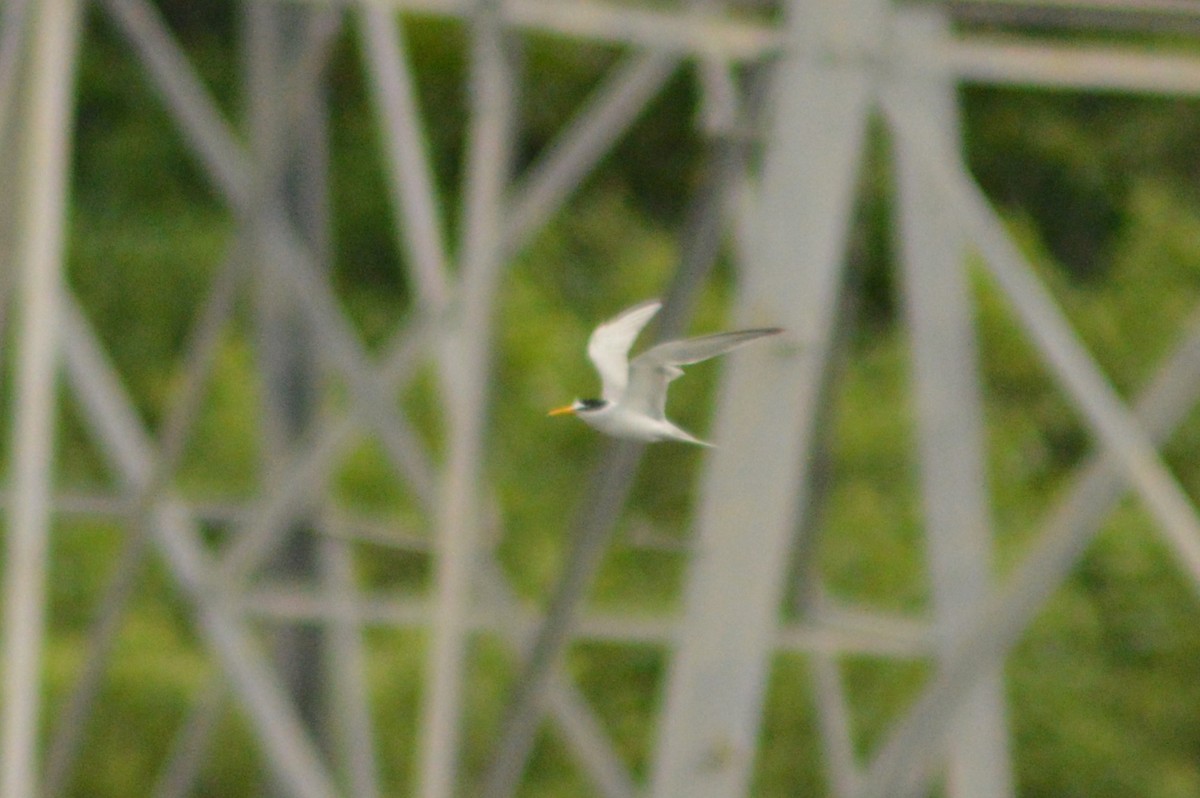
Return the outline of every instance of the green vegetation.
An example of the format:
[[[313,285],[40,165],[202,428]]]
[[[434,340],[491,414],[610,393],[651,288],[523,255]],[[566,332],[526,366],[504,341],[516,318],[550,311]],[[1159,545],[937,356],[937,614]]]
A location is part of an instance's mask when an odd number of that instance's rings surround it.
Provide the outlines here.
[[[969,160],[1078,330],[1123,396],[1132,397],[1171,346],[1200,294],[1200,111],[1194,103],[975,89],[963,93]],[[698,169],[692,82],[679,77],[565,209],[517,255],[501,291],[487,470],[501,507],[500,561],[524,599],[544,601],[570,543],[566,532],[600,443],[582,424],[545,422],[543,410],[595,385],[582,351],[590,326],[616,309],[661,291],[674,266],[681,212]],[[1007,668],[1017,778],[1024,798],[1178,798],[1200,795],[1200,608],[1137,502],[1125,501],[1024,639]],[[148,424],[156,425],[180,380],[179,355],[205,286],[224,258],[235,227],[107,20],[90,19],[81,75],[69,279]],[[867,176],[853,263],[863,295],[831,433],[833,481],[819,554],[834,593],[890,611],[921,612],[928,602],[909,417],[906,336],[896,306],[886,213],[890,182],[878,161]],[[147,794],[193,697],[215,671],[177,591],[157,562],[149,568],[122,632],[71,794],[98,798]],[[1000,571],[1020,558],[1044,511],[1093,445],[1079,419],[1046,374],[994,287],[979,273],[975,282],[987,405],[990,475]],[[394,242],[379,152],[352,37],[345,36],[331,64],[335,286],[373,350],[407,313],[410,292]],[[701,450],[664,446],[651,449],[593,597],[596,605],[635,613],[661,612],[677,606]],[[241,499],[254,491],[259,465],[253,331],[248,301],[225,342],[179,481],[198,498]],[[50,719],[83,664],[85,634],[123,534],[113,522],[63,521],[55,535],[46,675]],[[647,773],[666,658],[653,647],[586,644],[572,650],[568,665],[634,771]],[[823,779],[805,659],[781,654],[773,671],[754,788],[760,798],[821,794]],[[412,783],[425,637],[415,630],[369,632],[370,677],[384,778],[390,794],[407,795]],[[447,220],[456,227],[458,159],[464,129],[462,30],[425,20],[409,29]],[[519,163],[527,166],[615,58],[613,51],[534,39],[527,48]],[[164,9],[224,110],[239,110],[234,4],[176,2]],[[405,533],[428,534],[376,445],[364,441],[341,463],[330,494]],[[854,659],[844,669],[863,751],[874,743],[928,675],[925,665]],[[514,662],[495,640],[477,644],[468,691],[467,765],[482,766],[502,709]],[[264,780],[248,725],[233,709],[222,721],[196,795],[259,795]],[[60,482],[67,491],[102,489],[118,484],[68,400],[61,415]],[[424,555],[364,546],[356,567],[369,588],[421,595],[430,575]],[[524,796],[580,795],[582,778],[548,734],[541,739]],[[671,394],[680,424],[704,432],[717,367],[700,367]],[[1200,496],[1200,418],[1192,417],[1166,449],[1188,491]],[[431,375],[424,374],[401,398],[430,442],[441,434]],[[720,327],[732,280],[726,263],[706,289],[693,324],[698,331]]]

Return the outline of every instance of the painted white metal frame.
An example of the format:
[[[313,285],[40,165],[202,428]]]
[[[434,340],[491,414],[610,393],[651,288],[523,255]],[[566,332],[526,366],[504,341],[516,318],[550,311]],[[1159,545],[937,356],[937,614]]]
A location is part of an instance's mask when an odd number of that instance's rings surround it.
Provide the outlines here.
[[[28,78],[21,102],[20,129],[14,138],[21,165],[17,173],[20,200],[13,204],[16,217],[12,263],[20,284],[13,294],[18,301],[10,483],[13,499],[9,508],[5,538],[2,725],[0,729],[0,797],[9,798],[36,794],[39,789],[39,758],[41,673],[56,423],[60,312],[67,212],[75,66],[81,23],[81,7],[78,0],[52,0],[30,8],[28,39]],[[19,34],[2,39],[6,50],[18,46]],[[23,11],[4,15],[14,25]],[[15,70],[15,57],[2,66]]]
[[[1184,571],[1200,590],[1200,527],[1193,504],[1155,450],[1200,396],[1200,322],[1196,323],[1132,411],[1119,400],[968,175],[955,146],[953,91],[957,81],[1180,95],[1200,95],[1200,60],[1192,56],[950,34],[939,6],[892,7],[883,0],[788,0],[782,26],[727,17],[712,3],[677,12],[586,0],[379,0],[308,0],[310,26],[269,106],[268,136],[290,128],[310,113],[330,41],[352,13],[379,122],[398,237],[420,305],[375,359],[367,355],[321,269],[320,243],[302,236],[285,201],[263,193],[257,179],[306,154],[287,146],[245,150],[148,0],[98,0],[137,55],[219,194],[262,241],[292,318],[305,325],[322,366],[351,397],[347,413],[312,419],[312,433],[275,453],[255,501],[230,513],[233,543],[215,552],[199,536],[200,507],[172,485],[219,343],[246,275],[247,247],[235,243],[197,317],[180,387],[156,436],[144,427],[83,312],[60,284],[68,178],[71,80],[80,15],[76,0],[9,0],[0,11],[0,146],[23,154],[13,242],[0,241],[21,277],[19,285],[0,281],[0,302],[18,305],[11,482],[7,485],[3,734],[0,738],[0,798],[61,794],[66,788],[117,627],[148,547],[156,546],[187,600],[224,677],[204,690],[156,789],[157,795],[186,795],[222,703],[232,698],[243,706],[280,791],[295,796],[379,795],[360,629],[370,623],[431,629],[417,795],[446,798],[464,789],[460,763],[463,686],[473,633],[488,629],[532,656],[530,689],[514,703],[521,731],[485,788],[493,796],[512,794],[543,712],[553,720],[600,796],[627,798],[640,790],[585,701],[557,667],[563,646],[580,639],[661,643],[671,656],[649,790],[656,798],[748,795],[767,678],[775,651],[811,652],[832,795],[859,798],[925,795],[940,772],[952,798],[1001,798],[1012,794],[999,674],[1004,657],[1082,552],[1110,506],[1128,485],[1147,506]],[[506,260],[548,219],[682,64],[695,61],[709,133],[737,137],[745,104],[733,67],[776,61],[760,184],[740,178],[740,322],[785,325],[790,334],[731,360],[718,402],[715,451],[706,470],[683,617],[637,621],[582,612],[578,606],[626,494],[637,450],[613,446],[557,603],[544,615],[518,602],[483,541],[495,520],[483,471],[494,302]],[[929,623],[863,613],[823,600],[800,625],[779,622],[795,530],[807,511],[821,389],[832,357],[845,247],[869,119],[878,108],[892,138],[900,197],[898,239],[912,342],[934,609]],[[975,247],[1055,376],[1104,448],[1047,518],[1042,536],[1007,580],[991,588],[978,378],[961,253]],[[52,508],[54,394],[60,343],[66,377],[126,496],[77,498],[78,510],[128,516],[130,532],[89,641],[94,655],[58,718],[40,785],[38,688],[46,551]],[[333,516],[319,496],[340,455],[366,431],[381,443],[397,476],[434,528],[435,587],[427,603],[359,593],[353,583],[350,544],[331,533],[319,546],[321,566],[311,589],[290,590],[255,580],[300,517],[325,526]],[[471,28],[470,126],[464,171],[462,237],[451,258],[398,11],[463,18]],[[518,84],[511,65],[520,29],[631,48],[545,154],[524,175],[509,174]],[[937,659],[936,675],[866,764],[857,762],[836,658],[845,652]],[[255,618],[320,624],[339,659],[331,691],[342,736],[324,752],[247,625]],[[435,362],[447,408],[448,445],[439,459],[428,452],[393,401],[425,359]],[[707,269],[720,241],[725,198],[697,214],[713,237],[682,268]],[[1012,0],[1012,6],[1119,11],[1131,7],[1115,0]],[[1161,0],[1137,12],[1191,20],[1193,9]],[[695,283],[680,276],[680,296],[663,315],[678,314]],[[718,160],[738,173],[747,161],[717,147]]]
[[[971,609],[984,599],[992,576],[991,537],[984,449],[983,402],[968,275],[963,268],[965,249],[957,230],[944,224],[950,210],[906,148],[897,147],[894,156],[898,194],[898,243],[913,362],[911,386],[915,396],[922,493],[924,497],[926,538],[939,659],[949,655]],[[965,699],[947,742],[946,788],[949,795],[982,798],[1001,798],[1013,794],[1006,731],[1002,672],[998,665]],[[910,71],[893,82],[896,97],[918,110],[937,128],[943,148],[954,151],[960,138],[954,84],[947,71]],[[935,11],[911,11],[895,18],[896,32],[911,53],[936,45],[950,36],[945,19]]]

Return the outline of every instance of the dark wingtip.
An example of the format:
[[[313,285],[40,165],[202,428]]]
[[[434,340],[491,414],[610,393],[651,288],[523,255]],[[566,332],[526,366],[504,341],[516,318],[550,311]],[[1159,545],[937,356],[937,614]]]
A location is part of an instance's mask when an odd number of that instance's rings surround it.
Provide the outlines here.
[[[786,332],[785,328],[779,327],[770,327],[766,328],[755,328],[740,330],[737,332],[748,334],[752,334],[758,337],[763,337],[780,334]]]

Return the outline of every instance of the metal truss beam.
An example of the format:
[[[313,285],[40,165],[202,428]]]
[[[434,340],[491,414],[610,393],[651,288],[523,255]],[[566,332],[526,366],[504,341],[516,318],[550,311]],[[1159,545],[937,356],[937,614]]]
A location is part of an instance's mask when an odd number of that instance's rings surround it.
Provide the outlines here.
[[[779,649],[813,652],[838,798],[914,798],[929,788],[938,752],[948,749],[950,796],[1010,795],[999,678],[1001,659],[1082,550],[1101,515],[1128,481],[1150,509],[1191,580],[1200,585],[1200,526],[1190,501],[1160,460],[1154,442],[1194,399],[1200,332],[1187,341],[1136,413],[1151,420],[1145,430],[1116,397],[965,174],[945,124],[952,81],[1200,96],[1200,60],[1190,55],[963,35],[908,38],[909,10],[869,0],[795,0],[790,27],[728,17],[706,4],[680,11],[634,7],[598,0],[381,0],[366,8],[350,0],[296,0],[329,9],[355,6],[378,111],[400,240],[422,308],[377,361],[367,356],[301,231],[279,202],[264,202],[252,176],[274,166],[244,149],[146,0],[102,0],[139,53],[222,196],[240,219],[255,220],[317,348],[350,388],[352,408],[275,458],[262,497],[237,519],[235,541],[215,559],[196,531],[197,508],[175,495],[170,485],[200,390],[170,411],[158,448],[143,430],[77,307],[55,308],[53,285],[62,257],[49,250],[26,289],[18,377],[6,605],[4,738],[0,741],[0,798],[24,798],[35,793],[36,669],[42,623],[37,609],[50,513],[53,359],[54,317],[63,309],[69,371],[90,421],[136,501],[130,545],[149,530],[196,609],[202,632],[247,710],[277,778],[295,796],[333,796],[338,786],[274,672],[257,653],[247,620],[321,622],[346,656],[335,683],[343,771],[354,795],[378,795],[359,638],[365,624],[418,625],[432,628],[420,784],[423,797],[448,798],[458,787],[462,691],[470,634],[495,629],[518,650],[541,633],[554,638],[529,704],[526,744],[537,728],[542,697],[602,795],[629,798],[638,788],[577,691],[554,669],[558,651],[577,639],[656,642],[674,650],[652,781],[655,797],[745,794],[770,658]],[[559,617],[521,608],[478,539],[487,517],[482,471],[491,316],[504,258],[527,242],[685,59],[697,61],[707,127],[728,134],[739,112],[734,67],[777,57],[782,81],[761,193],[755,198],[738,316],[747,323],[787,323],[793,339],[737,356],[722,389],[716,436],[726,443],[709,464],[684,620],[573,617],[579,585]],[[828,367],[844,240],[870,103],[877,88],[895,135],[923,449],[936,610],[933,624],[893,623],[825,605],[801,625],[781,626],[777,617],[795,518],[805,512],[819,386]],[[1033,554],[1001,589],[989,593],[978,398],[957,239],[938,238],[947,214],[957,214],[1057,377],[1105,448],[1050,520]],[[432,602],[358,593],[345,540],[321,538],[322,592],[241,588],[279,543],[288,523],[306,511],[362,422],[381,440],[394,468],[437,529],[437,585]],[[454,275],[399,21],[389,10],[462,18],[472,26],[473,93],[461,261]],[[506,50],[507,27],[633,48],[524,178],[509,185],[514,85]],[[855,762],[835,657],[842,652],[937,657],[939,672],[864,771]],[[1179,0],[957,0],[944,7],[1189,24],[1200,24],[1200,11]],[[450,408],[446,465],[439,469],[395,406],[396,393],[432,352]],[[3,143],[25,33],[35,54],[46,46],[44,15],[75,9],[74,0],[9,0],[0,18],[0,139]],[[60,239],[64,139],[52,137],[28,151],[59,148],[57,177],[41,188],[43,223],[23,222],[21,246]],[[287,119],[303,101],[324,53],[307,47],[272,106]],[[46,99],[67,108],[60,71],[31,72],[30,127]],[[223,698],[215,688],[179,740],[199,746]],[[185,791],[195,762],[182,752],[159,784],[163,796]],[[829,13],[864,20],[855,42],[816,33]],[[612,518],[595,518],[591,554],[601,550]],[[496,795],[514,790],[524,754],[497,784]],[[101,666],[92,662],[79,687],[88,705]],[[631,475],[612,482],[610,507],[620,507]],[[95,634],[108,641],[119,611],[107,611]],[[207,372],[203,357],[187,368],[189,387]],[[480,605],[470,590],[478,581],[499,611]],[[766,471],[777,481],[748,483],[740,474]],[[609,463],[632,470],[636,451]],[[70,65],[72,47],[62,47],[59,66]],[[133,584],[118,572],[116,596]],[[916,69],[893,81],[893,65]],[[784,421],[764,432],[763,416]]]
[[[1016,640],[1033,613],[1076,560],[1099,519],[1094,508],[1109,500],[1114,486],[1105,483],[1107,469],[1115,467],[1141,497],[1192,585],[1200,591],[1200,527],[1190,501],[1161,461],[1148,434],[1118,398],[1010,239],[978,188],[969,180],[957,154],[936,138],[936,128],[899,92],[887,89],[881,99],[898,147],[906,150],[913,163],[941,196],[943,205],[956,216],[973,244],[981,250],[988,269],[1069,398],[1074,402],[1105,449],[1105,460],[1089,469],[1054,517],[1054,526],[1001,595],[967,614],[972,620],[945,655],[936,678],[873,759],[857,798],[916,798],[928,791],[933,772],[930,750],[942,740],[961,701]],[[1170,419],[1195,402],[1196,385],[1181,388],[1177,372],[1155,386],[1152,404],[1172,403],[1162,413]],[[1192,341],[1171,364],[1173,369],[1196,352]]]
[[[184,355],[183,376],[166,410],[158,443],[158,454],[144,485],[133,495],[118,500],[119,514],[129,522],[129,531],[116,558],[116,563],[87,636],[88,657],[67,699],[63,703],[54,726],[46,762],[45,796],[57,796],[66,790],[79,749],[84,741],[89,721],[126,608],[135,590],[153,538],[150,515],[159,493],[170,484],[184,455],[235,299],[240,280],[246,274],[243,257],[245,253],[236,248],[218,274],[197,317]]]
[[[26,35],[26,24],[29,16],[30,0],[10,0],[0,10],[0,146],[5,142],[8,131],[8,123],[14,116],[13,111],[19,76],[22,69],[22,56]]]
[[[1036,540],[1005,582],[990,593],[986,602],[974,609],[958,644],[923,692],[893,729],[870,765],[870,789],[864,788],[862,795],[917,796],[930,780],[929,771],[916,764],[944,734],[960,699],[979,678],[1008,654],[1053,592],[1060,586],[1101,527],[1102,522],[1128,488],[1125,476],[1113,454],[1102,452],[1089,458],[1053,507],[1043,517]],[[1200,310],[1194,312],[1187,329],[1136,401],[1135,414],[1155,442],[1164,442],[1194,409],[1200,396]],[[904,767],[917,768],[904,793],[895,789]]]
[[[967,36],[942,42],[934,52],[935,58],[961,80],[982,85],[1003,85],[1077,91],[1091,91],[1189,97],[1200,96],[1200,58],[1186,52],[1142,51],[1115,45],[1060,43],[1031,43],[1012,38],[989,36]]]
[[[933,599],[939,661],[950,653],[973,607],[985,597],[991,580],[992,529],[988,511],[981,381],[962,233],[944,223],[949,213],[940,194],[905,148],[898,148],[893,157],[897,186],[897,241],[912,361],[911,389],[914,394],[927,558]],[[1002,798],[1013,794],[1006,730],[1002,673],[998,668],[982,678],[960,708],[947,741],[946,794],[952,798]],[[893,91],[910,107],[919,108],[937,131],[943,148],[954,151],[960,138],[954,84],[945,71],[903,73],[892,82]],[[937,46],[950,33],[939,11],[897,13],[893,22],[897,36],[910,53]]]
[[[1113,45],[1043,42],[1037,43],[965,32],[920,55],[939,62],[952,76],[964,81],[1075,90],[1093,90],[1191,96],[1200,94],[1200,59],[1188,52],[1148,52],[1143,49]],[[506,23],[513,28],[633,47],[680,58],[697,58],[711,63],[748,62],[774,57],[798,44],[779,28],[755,21],[681,11],[642,8],[591,0],[510,0],[502,6]],[[468,0],[380,0],[384,5],[407,13],[468,18],[472,10]],[[1137,13],[1137,5],[1099,0],[1030,0],[1025,6],[1050,9],[1103,8]],[[1167,0],[1160,3],[1162,14],[1190,21],[1200,19],[1193,5],[1185,0],[1176,5]],[[296,2],[352,4],[353,0],[292,0]],[[977,5],[973,2],[947,4],[952,7]],[[930,2],[915,5],[938,6],[942,3]]]
[[[550,216],[578,186],[600,159],[677,70],[679,63],[674,57],[651,53],[632,55],[615,67],[582,108],[542,155],[521,178],[512,193],[505,226],[508,251],[517,251],[533,233],[541,228]]]
[[[151,515],[158,546],[177,583],[195,606],[200,627],[215,655],[221,662],[263,744],[267,763],[280,783],[298,798],[330,798],[336,794],[333,782],[297,715],[229,604],[229,584],[219,578],[200,539],[200,532],[185,505],[167,491],[161,492]],[[153,472],[155,450],[113,370],[96,341],[80,309],[68,297],[63,318],[64,353],[68,377],[83,408],[85,418],[121,480],[134,491],[144,486]]]
[[[1050,295],[1007,234],[1002,222],[954,153],[925,137],[930,131],[926,120],[892,93],[884,93],[883,105],[900,147],[908,149],[947,200],[973,244],[978,247],[993,279],[1008,299],[1054,377],[1082,415],[1099,442],[1113,454],[1122,465],[1131,484],[1159,524],[1166,541],[1196,589],[1200,593],[1200,523],[1193,504],[1067,322]]]
[[[513,152],[516,89],[512,47],[501,24],[497,0],[479,0],[470,28],[470,124],[467,137],[458,291],[440,362],[447,429],[446,460],[439,485],[434,568],[434,615],[430,633],[421,755],[417,794],[423,798],[449,798],[455,792],[461,735],[463,678],[467,667],[468,618],[480,551],[480,530],[483,521],[485,429],[492,354],[491,340],[497,287],[504,267],[503,218]]]
[[[410,69],[400,20],[376,7],[366,7],[359,11],[359,32],[379,125],[382,148],[385,153],[396,231],[401,240],[399,250],[405,254],[421,306],[436,310],[444,309],[449,302],[451,281],[444,229],[439,210],[441,206],[425,137],[425,127],[417,101],[413,77]]]
[[[43,641],[50,520],[50,494],[54,457],[60,316],[72,123],[72,96],[82,15],[79,0],[44,0],[31,10],[26,67],[29,74],[17,147],[22,165],[18,175],[21,200],[14,208],[17,218],[13,264],[20,279],[17,330],[10,474],[14,500],[9,509],[5,546],[2,711],[0,731],[0,797],[31,798],[39,794],[38,755],[40,732],[41,661]]]
[[[183,59],[176,53],[152,10],[135,1],[113,0],[111,7],[128,34],[141,51],[151,72],[159,82],[169,105],[175,108],[190,140],[195,143],[236,210],[248,211],[246,187],[240,176],[243,156]],[[315,321],[323,345],[332,346],[335,356],[331,359],[345,368],[346,361],[355,362],[351,336],[344,328],[326,287],[304,262],[303,253],[290,244],[285,226],[275,221],[268,231],[276,246],[296,256],[301,262],[298,270],[289,272],[297,281],[298,292]],[[271,528],[278,525],[285,512],[294,512],[297,490],[288,490],[263,504],[265,509],[274,507],[274,523],[267,521],[273,513],[258,514],[253,523],[259,532],[241,537],[220,568],[222,581],[247,570],[265,553]],[[308,458],[309,465],[301,472],[316,476],[326,467],[328,451],[336,445],[332,437],[324,437],[327,449]],[[359,369],[350,377],[361,393],[374,393],[373,380],[364,369]],[[291,486],[307,483],[307,479],[296,480],[297,472],[291,471],[286,482]],[[374,423],[386,425],[386,420],[375,413]],[[484,162],[492,165],[495,159],[485,158]]]
[[[957,19],[967,21],[1079,29],[1101,29],[1150,32],[1194,32],[1200,29],[1200,10],[1191,0],[925,0],[917,0],[921,6],[945,8]]]
[[[737,318],[742,325],[783,324],[788,339],[742,352],[727,365],[716,414],[715,437],[723,445],[710,455],[701,493],[696,552],[687,584],[680,640],[670,668],[651,784],[655,798],[727,798],[746,794],[756,745],[757,730],[794,529],[806,510],[807,472],[814,446],[820,390],[830,357],[846,240],[865,141],[871,78],[861,64],[830,61],[820,57],[827,24],[840,14],[861,21],[854,34],[868,41],[879,32],[882,4],[845,2],[823,12],[815,3],[795,2],[787,9],[798,38],[806,34],[805,47],[783,59],[774,78],[773,115],[748,259],[742,265]]]
[[[232,565],[228,556],[219,564],[205,565],[206,556],[193,541],[197,531],[181,524],[194,517],[187,504],[167,491],[159,499],[167,508],[155,514],[160,549],[166,534],[182,539],[165,555],[212,636],[209,640],[263,739],[268,763],[310,785],[306,788],[291,787],[295,795],[315,795],[324,782],[314,750],[275,683],[273,676],[257,659],[239,628],[245,606],[229,592],[230,578],[221,573]],[[69,303],[65,323],[68,372],[93,427],[118,471],[138,484],[146,478],[150,448],[110,366],[106,362],[79,309]],[[556,680],[549,695],[549,709],[582,761],[591,768],[604,764],[609,774],[617,771],[619,761],[591,731],[598,728],[575,689]],[[353,439],[355,419],[347,416],[317,436],[326,442],[315,444],[307,456],[311,460],[329,461]],[[368,600],[358,600],[351,611],[341,604],[309,616],[326,622],[344,620],[363,624],[372,622]],[[250,569],[267,552],[261,549],[242,556],[239,566]],[[615,778],[602,772],[593,776],[601,785]],[[605,798],[624,798],[626,792],[604,791]],[[502,617],[512,617],[513,611],[495,607]],[[392,624],[405,615],[399,611],[389,617]],[[166,789],[177,783],[173,778],[163,783]]]
[[[746,21],[709,17],[701,14],[672,12],[633,6],[624,6],[601,0],[505,0],[498,9],[506,26],[533,30],[562,37],[619,45],[631,45],[652,52],[669,53],[687,57],[699,55],[720,60],[740,61],[757,59],[777,52],[784,45],[778,33],[770,27]],[[475,13],[474,0],[381,0],[378,5],[397,11],[468,19]],[[321,5],[356,5],[358,0],[292,0]]]

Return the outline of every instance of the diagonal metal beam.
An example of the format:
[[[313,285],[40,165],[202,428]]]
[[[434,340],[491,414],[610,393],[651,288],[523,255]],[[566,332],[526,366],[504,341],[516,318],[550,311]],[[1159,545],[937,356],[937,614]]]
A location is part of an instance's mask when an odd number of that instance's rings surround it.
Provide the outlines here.
[[[181,725],[172,742],[167,759],[150,793],[153,798],[188,798],[211,747],[211,741],[228,703],[227,680],[218,674],[209,678],[208,682],[198,691],[189,714]]]
[[[450,281],[443,223],[440,217],[440,203],[425,135],[425,128],[418,104],[404,38],[403,27],[397,16],[374,6],[364,6],[359,12],[359,36],[363,44],[363,56],[373,95],[388,172],[393,210],[397,217],[395,226],[413,274],[418,296],[425,307],[440,309],[449,301]]]
[[[1183,343],[1175,349],[1136,404],[1136,420],[1123,409],[1092,366],[1072,364],[1071,382],[1080,380],[1078,371],[1091,372],[1084,380],[1099,381],[1104,405],[1116,404],[1119,418],[1105,421],[1105,447],[1086,464],[1060,502],[1047,514],[1042,534],[1010,578],[973,615],[960,640],[932,680],[874,756],[857,798],[916,798],[927,790],[933,777],[929,753],[943,737],[962,696],[976,683],[977,677],[1002,659],[1076,562],[1126,485],[1149,478],[1138,470],[1146,461],[1123,448],[1134,437],[1134,454],[1153,446],[1145,436],[1163,440],[1194,405],[1200,390],[1200,317],[1198,313]],[[963,172],[953,172],[923,149],[926,143],[912,140],[924,132],[920,119],[909,119],[892,97],[884,102],[900,145],[921,150],[921,164],[935,176],[955,211],[975,220],[971,231],[978,236],[979,228],[990,228],[985,256],[1008,255],[1016,261],[1024,280],[1008,276],[1018,290],[1032,288],[1036,301],[1024,309],[1026,326],[1046,324],[1050,329],[1033,334],[1058,338],[1054,341],[1036,340],[1047,359],[1056,367],[1064,351],[1090,362],[1007,238],[988,208],[977,218],[985,201]],[[1015,266],[1011,259],[1003,260],[1006,269]]]
[[[549,676],[547,702],[550,712],[557,722],[568,744],[572,745],[600,794],[606,798],[633,798],[637,793],[632,776],[623,764],[604,735],[600,724],[590,710],[586,700],[560,672]],[[501,606],[509,617],[514,615],[519,603],[494,559],[488,558],[480,569],[488,606]],[[507,626],[505,637],[517,652],[525,650],[536,633],[536,627],[531,625],[523,630]]]
[[[529,169],[511,193],[504,231],[508,252],[517,251],[545,222],[579,184],[677,70],[680,61],[672,56],[650,53],[627,56],[593,93],[569,124],[562,130],[540,158]]]
[[[501,724],[499,737],[476,794],[483,798],[505,798],[515,792],[522,776],[542,718],[543,702],[562,655],[578,626],[578,608],[591,585],[620,513],[626,501],[644,449],[643,445],[626,441],[612,441],[607,444],[598,467],[594,470],[584,503],[572,530],[573,545],[558,581],[546,615],[530,643]]]
[[[144,0],[104,0],[141,57],[152,79],[224,198],[240,217],[250,220],[260,218],[265,243],[279,252],[287,267],[280,270],[304,308],[314,328],[318,344],[323,347],[332,366],[343,376],[360,411],[373,427],[385,452],[405,477],[416,498],[428,509],[434,505],[432,471],[416,438],[379,385],[349,320],[344,316],[326,278],[320,274],[294,230],[279,208],[270,207],[264,215],[249,178],[248,158],[154,8]]]
[[[990,594],[986,603],[973,613],[960,642],[872,759],[868,782],[859,796],[902,797],[921,795],[933,776],[923,759],[944,734],[958,702],[981,674],[1002,660],[1033,621],[1040,609],[1066,578],[1099,529],[1100,525],[1127,489],[1127,476],[1112,454],[1101,451],[1087,461],[1039,525],[1041,532],[1008,579]],[[1154,441],[1163,442],[1186,418],[1200,398],[1200,311],[1195,311],[1182,339],[1166,358],[1136,402],[1136,414]],[[906,790],[896,789],[901,777],[908,778]]]
[[[301,443],[286,461],[279,464],[267,478],[260,496],[243,522],[236,529],[228,549],[222,557],[219,569],[222,579],[233,584],[241,582],[267,555],[281,528],[306,506],[331,472],[338,458],[359,436],[360,421],[352,415],[341,415],[318,427],[310,440]],[[437,323],[423,316],[396,333],[387,348],[380,376],[386,386],[399,392],[416,375],[416,366],[425,355],[430,334]]]
[[[209,559],[194,522],[185,505],[164,490],[153,512],[156,542],[174,578],[196,609],[198,623],[211,649],[222,664],[267,754],[267,761],[277,779],[299,798],[333,798],[337,793],[313,743],[279,685],[236,616],[230,602],[229,585],[214,578]],[[112,367],[105,358],[83,314],[70,297],[65,297],[62,328],[67,373],[89,424],[121,479],[134,491],[145,485],[153,470],[153,448]]]
[[[158,11],[145,0],[101,0],[104,6],[125,35],[157,83],[187,142],[200,156],[218,190],[227,197],[241,197],[245,205],[251,200],[253,171],[249,160],[184,55],[174,44]]]
[[[275,211],[266,220],[262,233],[268,247],[282,253],[276,274],[285,278],[313,330],[315,342],[322,351],[327,361],[345,380],[357,411],[372,428],[379,443],[418,504],[429,516],[436,508],[434,471],[419,437],[396,406],[378,373],[378,368],[364,352],[351,321],[343,312],[325,275],[321,274],[302,246],[298,246],[289,224]]]
[[[184,360],[183,376],[167,408],[151,472],[128,501],[131,523],[95,618],[87,634],[87,657],[80,675],[59,712],[48,752],[44,794],[56,797],[66,789],[118,633],[125,608],[133,594],[153,537],[150,514],[161,493],[171,482],[183,456],[230,315],[240,280],[245,274],[245,251],[235,246],[216,277],[190,335]]]
[[[809,661],[818,714],[817,722],[820,731],[828,791],[833,798],[853,798],[860,783],[861,775],[853,746],[854,738],[850,710],[845,698],[845,691],[837,658],[831,652],[817,652]]]
[[[628,496],[645,446],[612,440],[606,446],[572,528],[573,543],[544,620],[531,645],[502,726],[500,738],[482,782],[482,797],[489,798],[511,795],[518,786],[542,718],[543,703],[563,653],[577,627],[580,607],[590,588]],[[709,143],[703,180],[691,199],[682,231],[678,265],[659,317],[655,338],[671,337],[683,333],[701,288],[718,259],[724,239],[730,193],[749,156],[748,140],[719,138]]]
[[[45,792],[49,796],[57,795],[66,787],[108,659],[109,650],[153,537],[148,517],[158,493],[171,482],[189,436],[224,327],[231,312],[247,255],[243,244],[234,246],[221,266],[192,333],[183,368],[184,378],[167,410],[153,472],[140,493],[129,498],[131,532],[124,545],[89,636],[88,650],[92,652],[59,715],[48,754]],[[308,86],[312,86],[323,67],[339,20],[335,13],[317,14],[305,30],[302,54],[289,74],[290,83],[279,99],[283,113],[294,118],[301,110]],[[290,151],[289,146],[270,150],[262,168],[271,174]]]
[[[1120,461],[1133,487],[1157,521],[1166,542],[1195,588],[1200,593],[1200,524],[1191,501],[1069,325],[1047,291],[1007,233],[1001,220],[967,172],[957,153],[940,146],[940,141],[930,138],[927,122],[897,95],[886,91],[881,99],[899,147],[906,149],[936,184],[974,244],[981,251],[987,269],[1012,306],[1055,378],[1081,413],[1100,443]]]

